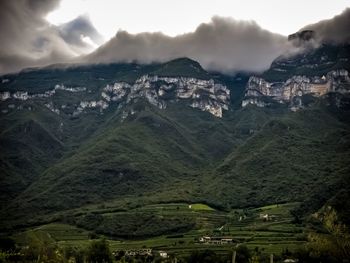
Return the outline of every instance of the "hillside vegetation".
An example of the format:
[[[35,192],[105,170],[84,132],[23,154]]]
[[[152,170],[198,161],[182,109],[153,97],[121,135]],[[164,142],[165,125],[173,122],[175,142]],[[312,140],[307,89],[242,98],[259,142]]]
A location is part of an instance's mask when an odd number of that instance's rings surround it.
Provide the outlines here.
[[[0,90],[38,92],[52,90],[57,82],[72,87],[88,87],[86,93],[58,91],[52,99],[65,104],[59,115],[44,106],[45,100],[14,102],[4,101],[0,107],[13,110],[0,116],[0,170],[1,228],[5,231],[52,222],[62,222],[76,216],[80,209],[92,207],[102,213],[109,211],[126,211],[147,205],[178,202],[191,204],[202,203],[223,212],[275,203],[301,202],[295,210],[296,217],[302,217],[319,209],[327,202],[337,205],[339,198],[347,195],[350,149],[350,123],[348,109],[338,110],[326,97],[314,98],[308,107],[297,112],[292,112],[285,106],[265,108],[250,107],[240,108],[240,102],[248,77],[244,74],[229,76],[207,72],[196,62],[186,58],[182,58],[162,64],[141,65],[133,64],[122,64],[79,66],[25,71],[19,74],[3,76],[10,81],[1,85]],[[164,76],[181,76],[215,80],[226,85],[230,92],[231,106],[220,118],[186,105],[185,100],[170,104],[164,109],[160,109],[141,99],[127,105],[112,105],[105,111],[90,109],[79,115],[71,114],[70,108],[84,100],[95,99],[105,85],[117,81],[132,82],[144,74]],[[97,216],[98,224],[89,222],[93,215],[73,222],[91,231],[97,231],[114,236],[119,233],[122,237],[137,237],[151,235],[149,230],[140,228],[143,223],[148,221],[150,229],[164,220],[164,228],[159,229],[156,235],[191,229],[194,223],[186,217],[168,218],[130,216],[135,228],[130,235],[128,225],[112,223],[119,220],[119,215],[101,218]],[[337,52],[336,58],[345,52],[342,46]]]

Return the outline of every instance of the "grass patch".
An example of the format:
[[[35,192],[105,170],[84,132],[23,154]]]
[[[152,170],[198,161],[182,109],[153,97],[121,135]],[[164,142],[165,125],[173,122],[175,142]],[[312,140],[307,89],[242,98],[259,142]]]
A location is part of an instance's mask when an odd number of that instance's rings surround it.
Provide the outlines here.
[[[191,204],[190,203],[189,208],[195,211],[214,211],[216,210],[205,204],[197,203],[195,204]]]

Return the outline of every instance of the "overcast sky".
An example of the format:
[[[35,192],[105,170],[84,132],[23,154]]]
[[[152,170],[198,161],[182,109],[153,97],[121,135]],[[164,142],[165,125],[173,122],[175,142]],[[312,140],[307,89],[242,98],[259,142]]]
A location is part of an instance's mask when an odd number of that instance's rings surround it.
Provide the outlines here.
[[[15,72],[27,67],[42,66],[57,63],[103,63],[136,61],[140,63],[162,62],[179,57],[188,57],[197,61],[206,69],[229,73],[240,71],[260,72],[268,68],[273,60],[278,56],[292,53],[299,50],[288,41],[286,36],[301,29],[311,29],[316,32],[315,45],[325,42],[350,43],[350,0],[197,0],[39,0],[0,0],[0,74]]]
[[[115,35],[119,29],[127,31],[130,33],[151,32],[156,32],[160,31],[168,35],[173,36],[194,31],[200,23],[209,22],[213,16],[231,17],[237,20],[254,20],[263,28],[275,33],[286,35],[291,34],[307,24],[318,22],[319,20],[328,19],[342,12],[346,7],[350,6],[350,0],[175,0],[63,0],[55,11],[48,14],[47,19],[52,23],[56,25],[67,22],[82,14],[88,14],[93,24],[102,35],[107,39]]]

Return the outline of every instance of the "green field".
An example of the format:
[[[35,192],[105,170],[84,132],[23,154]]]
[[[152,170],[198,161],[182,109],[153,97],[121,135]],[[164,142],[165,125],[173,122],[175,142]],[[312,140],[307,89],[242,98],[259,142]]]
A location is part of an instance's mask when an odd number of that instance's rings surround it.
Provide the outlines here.
[[[215,210],[207,205],[203,204],[200,204],[196,203],[198,204],[193,204],[189,205],[189,208],[196,211],[196,210],[199,211],[201,210],[206,211],[211,211]]]
[[[106,217],[120,218],[120,214],[132,227],[133,221],[127,220],[135,215],[142,216],[151,214],[163,218],[185,218],[194,222],[193,227],[187,231],[172,232],[147,238],[138,238],[128,239],[100,234],[95,238],[107,238],[112,251],[145,248],[151,248],[156,251],[163,250],[171,254],[182,257],[188,255],[194,250],[202,250],[209,249],[214,251],[218,254],[228,254],[239,244],[244,244],[252,250],[257,248],[267,254],[272,253],[279,255],[284,249],[293,250],[305,245],[305,229],[292,223],[292,217],[289,211],[296,207],[298,203],[275,204],[258,208],[244,209],[235,209],[228,212],[219,211],[204,204],[192,204],[191,209],[188,203],[172,203],[170,204],[160,204],[148,205],[127,211],[102,213],[101,216]],[[91,242],[91,231],[79,227],[61,223],[51,223],[31,229],[13,236],[20,245],[28,241],[28,237],[47,240],[45,242],[53,242],[62,247],[66,246],[85,247]],[[221,236],[232,237],[235,242],[227,244],[207,244],[199,242],[199,237],[208,236],[214,237]],[[261,216],[268,214],[268,219]]]

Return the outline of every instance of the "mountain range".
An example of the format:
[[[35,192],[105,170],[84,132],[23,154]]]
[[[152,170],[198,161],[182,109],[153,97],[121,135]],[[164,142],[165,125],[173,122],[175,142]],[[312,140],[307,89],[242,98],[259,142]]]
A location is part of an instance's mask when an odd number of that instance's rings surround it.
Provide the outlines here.
[[[350,45],[325,44],[315,48],[308,48],[297,54],[276,58],[268,70],[260,74],[245,72],[228,75],[204,70],[199,63],[188,58],[180,58],[164,63],[139,64],[135,63],[123,63],[80,65],[59,65],[27,69],[15,74],[2,75],[0,82],[0,174],[1,226],[4,230],[58,220],[73,215],[75,209],[91,205],[112,205],[116,209],[125,209],[143,204],[175,202],[202,202],[222,210],[297,201],[302,203],[298,212],[303,215],[316,211],[329,202],[337,203],[340,197],[349,196],[350,124],[349,114],[350,106]],[[345,206],[338,209],[347,211]]]

